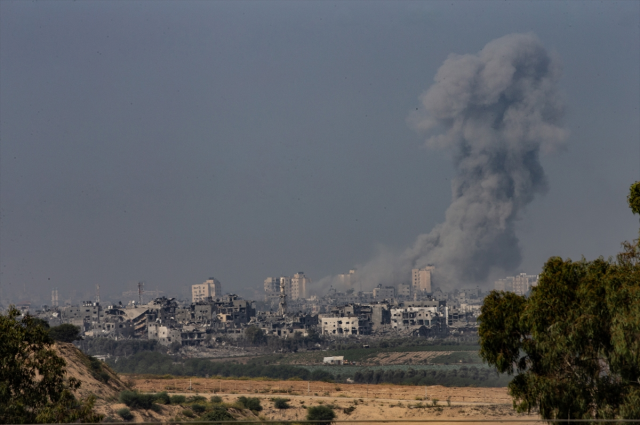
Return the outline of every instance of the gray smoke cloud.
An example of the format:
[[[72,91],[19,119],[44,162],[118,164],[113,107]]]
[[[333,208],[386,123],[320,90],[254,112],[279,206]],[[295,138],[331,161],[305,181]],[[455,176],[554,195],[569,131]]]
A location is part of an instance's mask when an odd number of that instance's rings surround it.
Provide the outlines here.
[[[561,73],[559,61],[545,49],[534,34],[511,34],[489,42],[478,54],[450,55],[439,69],[432,85],[420,98],[424,111],[409,116],[409,123],[418,130],[428,133],[426,144],[429,148],[445,150],[450,153],[455,167],[456,175],[452,182],[452,202],[446,212],[446,219],[429,233],[420,235],[412,247],[398,254],[382,249],[372,261],[357,268],[364,287],[407,281],[411,268],[436,265],[436,282],[447,287],[484,282],[493,270],[512,271],[521,263],[521,252],[514,226],[526,206],[531,203],[536,195],[546,191],[547,183],[539,158],[541,154],[556,150],[567,137],[567,132],[560,126],[564,107],[556,85]],[[324,285],[335,284],[335,278],[323,279]]]

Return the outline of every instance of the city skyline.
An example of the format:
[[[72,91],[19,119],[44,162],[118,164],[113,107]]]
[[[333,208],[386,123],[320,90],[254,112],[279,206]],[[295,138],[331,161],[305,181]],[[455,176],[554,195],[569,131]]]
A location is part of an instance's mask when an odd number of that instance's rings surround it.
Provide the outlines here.
[[[622,241],[636,238],[637,223],[624,202],[629,185],[640,178],[638,163],[640,54],[637,49],[639,4],[631,2],[574,2],[527,4],[518,2],[446,3],[225,3],[32,3],[0,2],[0,284],[3,297],[17,299],[23,291],[46,302],[57,287],[61,300],[71,294],[93,293],[98,284],[103,298],[135,289],[137,281],[147,281],[148,288],[168,292],[179,286],[188,295],[191,286],[215,275],[226,290],[248,297],[276,270],[288,276],[301,269],[315,282],[360,268],[381,252],[401,252],[443,220],[451,201],[451,180],[456,176],[448,153],[424,148],[426,138],[407,122],[413,111],[422,107],[420,98],[432,85],[439,68],[450,55],[476,55],[487,43],[510,34],[534,34],[563,68],[557,84],[567,110],[562,125],[569,132],[563,148],[540,156],[549,191],[530,202],[515,224],[523,259],[514,271],[537,275],[548,256],[578,258],[616,255]],[[485,279],[485,290],[508,273],[499,270]]]

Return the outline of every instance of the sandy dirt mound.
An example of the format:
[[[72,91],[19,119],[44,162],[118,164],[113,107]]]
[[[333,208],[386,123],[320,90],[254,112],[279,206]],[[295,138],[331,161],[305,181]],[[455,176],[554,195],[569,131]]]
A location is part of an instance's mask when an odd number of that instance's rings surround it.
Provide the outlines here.
[[[76,393],[77,397],[84,398],[93,393],[98,399],[98,405],[107,400],[115,400],[120,392],[127,388],[118,375],[109,368],[106,363],[100,362],[100,369],[92,368],[91,359],[72,344],[57,342],[54,347],[55,352],[66,361],[67,376],[76,378],[81,382],[81,386]]]

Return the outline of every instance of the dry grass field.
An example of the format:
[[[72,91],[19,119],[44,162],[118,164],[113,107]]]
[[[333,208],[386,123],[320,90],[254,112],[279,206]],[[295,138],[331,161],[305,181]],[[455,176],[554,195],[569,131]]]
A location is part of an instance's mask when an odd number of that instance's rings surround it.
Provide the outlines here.
[[[155,392],[166,391],[170,394],[197,395],[208,397],[215,395],[221,396],[226,403],[232,404],[241,396],[259,397],[264,410],[259,413],[259,418],[269,420],[303,420],[306,415],[306,407],[324,404],[333,406],[339,420],[389,420],[391,424],[395,420],[473,420],[538,419],[536,415],[519,415],[513,409],[505,388],[478,388],[468,387],[462,388],[435,386],[423,387],[392,385],[333,384],[321,382],[289,381],[231,380],[197,378],[176,378],[166,379],[130,376],[129,381],[137,390],[145,392]],[[291,409],[276,409],[273,404],[273,397],[288,398]],[[137,421],[155,419],[141,416]]]

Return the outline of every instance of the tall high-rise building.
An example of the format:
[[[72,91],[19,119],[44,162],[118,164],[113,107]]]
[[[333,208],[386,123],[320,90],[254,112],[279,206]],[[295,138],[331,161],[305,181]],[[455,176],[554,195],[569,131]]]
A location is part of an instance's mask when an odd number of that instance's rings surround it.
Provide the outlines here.
[[[538,275],[528,275],[525,273],[521,273],[518,275],[513,277],[513,292],[519,295],[525,295],[532,287],[537,285]]]
[[[311,281],[305,276],[304,272],[297,272],[291,279],[291,286],[290,299],[294,300],[307,298],[307,285]]]
[[[424,292],[425,293],[432,293],[432,273],[435,268],[432,266],[426,266],[428,267],[412,269],[412,285],[414,293]]]
[[[284,292],[286,295],[288,300],[295,300],[302,299],[307,297],[307,285],[311,283],[310,279],[305,276],[304,272],[298,272],[292,277],[283,276],[276,278],[269,277],[264,280],[264,290],[267,298],[272,297],[279,296],[282,285],[284,288]]]
[[[222,296],[222,289],[221,282],[211,276],[208,280],[201,284],[196,284],[192,285],[192,302],[204,301],[206,298],[211,297],[213,298]]]
[[[264,289],[265,293],[267,296],[271,295],[275,295],[279,293],[280,289],[279,288],[279,280],[280,279],[276,278],[269,277],[264,280]]]
[[[357,277],[357,271],[356,269],[352,269],[347,273],[338,275],[341,284],[347,288],[351,288],[356,289]]]

